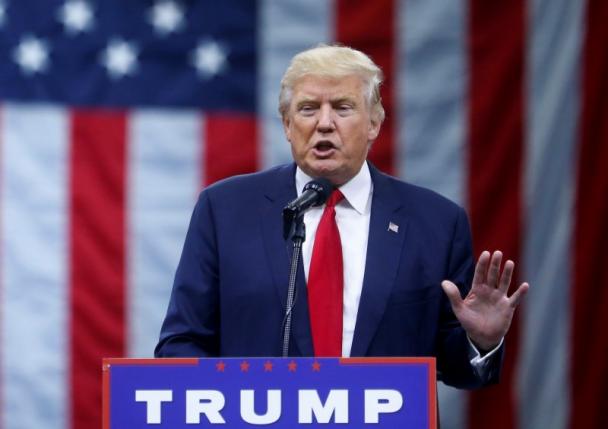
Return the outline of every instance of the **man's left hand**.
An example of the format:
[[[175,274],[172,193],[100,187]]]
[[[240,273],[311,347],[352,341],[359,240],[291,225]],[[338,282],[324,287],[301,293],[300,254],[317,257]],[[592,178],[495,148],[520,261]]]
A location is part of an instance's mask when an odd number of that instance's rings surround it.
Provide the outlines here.
[[[442,286],[450,301],[453,311],[473,343],[483,351],[489,351],[498,345],[509,329],[516,308],[529,288],[529,283],[522,283],[510,297],[506,295],[509,288],[514,267],[513,261],[507,260],[501,273],[502,252],[496,251],[490,256],[489,251],[484,251],[480,256],[476,266],[471,289],[466,297],[462,300],[458,287],[449,280],[443,280]]]

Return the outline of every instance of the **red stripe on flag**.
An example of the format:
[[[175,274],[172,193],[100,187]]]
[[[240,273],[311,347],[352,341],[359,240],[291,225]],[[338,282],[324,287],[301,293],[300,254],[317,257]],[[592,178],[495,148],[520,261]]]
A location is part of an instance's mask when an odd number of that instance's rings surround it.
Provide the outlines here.
[[[477,253],[482,250],[502,250],[506,258],[519,262],[521,225],[523,117],[524,39],[524,0],[505,2],[493,2],[485,0],[470,0],[469,56],[471,76],[469,84],[470,91],[469,122],[469,161],[468,172],[469,204],[475,248]],[[500,384],[472,394],[469,409],[470,429],[486,428],[489,421],[494,429],[512,429],[517,427],[514,394],[514,368],[518,350],[518,325],[515,320],[506,339],[506,357]]]
[[[71,331],[70,365],[71,389],[71,428],[76,429],[89,429],[101,426],[102,376],[102,357],[122,357],[125,349],[124,327],[125,321],[125,261],[124,248],[125,226],[125,182],[126,120],[124,114],[103,112],[79,111],[72,114],[71,131],[71,235],[70,239],[71,251],[70,273],[71,295],[70,325]]]
[[[203,165],[205,174],[204,183],[209,184],[224,178],[239,174],[254,172],[258,167],[257,122],[254,116],[238,116],[234,114],[211,114],[206,116],[206,125],[203,132],[205,144]]]
[[[608,158],[608,58],[607,50],[608,42],[608,3],[604,0],[589,0],[587,6],[587,30],[584,49],[583,67],[581,137],[578,165],[578,180],[574,242],[575,254],[574,267],[572,355],[582,358],[571,360],[572,405],[570,428],[592,428],[608,427],[605,386],[608,379],[608,343],[601,333],[603,327],[608,326],[608,284],[606,240],[608,236],[608,172],[606,165]]]
[[[2,138],[4,134],[0,132],[0,201],[3,201],[2,196],[4,172],[3,165],[4,167],[3,158],[4,151],[3,150],[4,142]],[[3,306],[0,305],[0,344],[4,345],[4,326],[1,324],[4,320]],[[0,404],[4,404],[4,371],[0,371]],[[3,302],[4,296],[4,288],[5,286],[3,280],[4,276],[0,276],[0,302]],[[0,273],[4,273],[3,264],[4,260],[3,258],[4,254],[0,253]],[[1,205],[0,208],[0,226],[2,226],[4,221],[3,216],[4,211]],[[0,108],[0,130],[4,129],[3,117],[2,114],[3,112]],[[0,352],[0,368],[4,368],[4,363],[2,359],[2,355]],[[3,419],[0,418],[0,429],[4,428]],[[0,240],[3,240],[2,232],[3,228],[0,227]]]
[[[394,103],[393,88],[395,64],[395,49],[394,45],[395,25],[395,7],[394,0],[378,0],[374,1],[360,0],[337,0],[336,40],[348,46],[361,50],[367,54],[380,66],[384,73],[385,80],[381,88],[382,102],[386,112],[386,118],[382,126],[382,130],[372,147],[369,158],[378,168],[389,174],[395,174],[395,154]]]

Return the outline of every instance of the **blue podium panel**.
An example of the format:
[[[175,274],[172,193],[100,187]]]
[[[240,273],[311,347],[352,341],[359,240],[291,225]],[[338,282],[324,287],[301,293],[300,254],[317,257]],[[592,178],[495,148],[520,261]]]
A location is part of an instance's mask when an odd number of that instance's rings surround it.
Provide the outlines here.
[[[300,426],[311,428],[369,428],[436,429],[436,381],[435,360],[430,358],[207,358],[203,359],[104,359],[103,366],[104,401],[103,405],[104,429],[168,428],[173,429],[203,427],[251,428],[255,427],[292,428]]]

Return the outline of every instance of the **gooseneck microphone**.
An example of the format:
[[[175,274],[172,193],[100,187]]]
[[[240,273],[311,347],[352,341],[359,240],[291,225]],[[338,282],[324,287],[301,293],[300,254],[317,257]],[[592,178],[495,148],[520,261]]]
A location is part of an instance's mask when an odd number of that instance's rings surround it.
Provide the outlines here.
[[[285,312],[282,327],[283,332],[282,341],[282,356],[286,358],[289,354],[289,347],[291,332],[292,311],[294,308],[296,300],[296,280],[302,245],[305,239],[305,228],[303,216],[306,211],[315,206],[319,206],[325,203],[332,191],[334,187],[329,180],[322,178],[318,178],[306,184],[301,195],[297,198],[287,204],[283,210],[284,234],[285,241],[290,237],[293,242],[293,250],[291,259],[287,298],[285,305]]]
[[[325,203],[332,191],[334,187],[328,179],[322,178],[317,178],[307,183],[304,187],[301,195],[287,204],[283,210],[284,232],[284,238],[287,239],[289,237],[294,221],[301,216],[312,207],[319,206]]]

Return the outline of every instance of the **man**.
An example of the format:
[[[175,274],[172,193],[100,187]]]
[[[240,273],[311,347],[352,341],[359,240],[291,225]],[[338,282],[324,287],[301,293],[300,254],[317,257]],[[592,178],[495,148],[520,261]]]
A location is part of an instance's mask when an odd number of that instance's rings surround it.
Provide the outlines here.
[[[321,46],[295,55],[282,81],[279,109],[295,163],[259,173],[227,179],[204,190],[195,207],[155,356],[279,356],[289,273],[290,243],[282,237],[282,210],[312,178],[324,177],[339,189],[323,207],[314,208],[305,214],[306,236],[298,281],[289,354],[296,356],[436,356],[439,379],[457,387],[473,387],[497,381],[502,353],[502,340],[510,325],[515,307],[529,287],[525,282],[509,298],[507,294],[514,264],[508,260],[501,271],[501,252],[482,252],[474,272],[468,222],[463,209],[433,192],[404,183],[377,171],[365,158],[379,133],[384,115],[379,93],[381,71],[364,53],[345,47]]]

